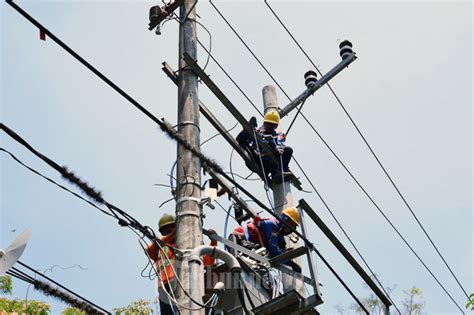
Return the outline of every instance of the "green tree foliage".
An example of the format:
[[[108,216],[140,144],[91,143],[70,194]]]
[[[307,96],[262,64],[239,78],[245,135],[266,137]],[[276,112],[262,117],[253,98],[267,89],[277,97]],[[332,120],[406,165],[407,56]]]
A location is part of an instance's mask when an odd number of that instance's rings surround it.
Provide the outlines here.
[[[51,306],[48,304],[40,301],[16,299],[11,300],[6,298],[0,297],[0,311],[3,311],[7,313],[11,313],[15,312],[21,314],[48,315],[50,311]],[[11,295],[13,290],[12,283],[12,278],[9,276],[0,276],[0,294],[5,295]]]
[[[12,289],[12,280],[10,276],[6,275],[4,276],[0,276],[0,293],[5,295],[7,294],[11,295]]]
[[[35,301],[29,300],[29,301],[17,299],[11,300],[4,298],[0,298],[0,310],[10,313],[15,312],[19,314],[49,315],[51,306],[49,304],[39,301]]]
[[[403,315],[422,315],[426,304],[421,289],[414,286],[408,290],[403,291],[405,295],[404,299],[401,303],[402,307],[401,311]],[[380,315],[384,314],[384,310],[385,306],[374,294],[370,294],[369,297],[365,298],[361,300],[362,304],[364,305],[371,315]],[[357,303],[351,306],[352,310],[359,314],[365,314],[365,312]],[[394,290],[387,287],[387,291],[389,294]]]
[[[469,311],[469,309],[474,311],[474,293],[472,293],[469,297],[469,299],[466,305],[466,309],[468,309]]]
[[[144,315],[152,315],[153,311],[151,307],[149,306],[150,302],[146,300],[139,300],[131,302],[128,306],[117,308],[113,308],[113,312],[117,315],[133,315],[137,314]]]
[[[69,307],[65,309],[61,312],[61,315],[87,315],[87,313],[76,308],[72,307]]]
[[[425,302],[423,297],[422,290],[414,286],[408,290],[404,291],[405,295],[405,298],[402,303],[404,309],[403,310],[404,314],[409,315],[421,315],[425,305]]]

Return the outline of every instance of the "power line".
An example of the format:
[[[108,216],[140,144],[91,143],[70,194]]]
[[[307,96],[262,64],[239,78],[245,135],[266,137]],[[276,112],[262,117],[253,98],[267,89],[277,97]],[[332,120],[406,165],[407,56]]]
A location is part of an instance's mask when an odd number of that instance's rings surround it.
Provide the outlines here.
[[[0,151],[2,151],[9,155],[10,155],[11,158],[24,167],[34,173],[51,183],[66,191],[85,202],[102,212],[104,214],[111,217],[116,217],[111,214],[107,212],[90,201],[84,198],[78,194],[72,191],[48,177],[44,175],[27,165],[17,158],[14,154],[7,150],[3,148],[0,148]]]
[[[103,212],[103,213],[118,219],[121,226],[128,226],[141,240],[145,236],[158,247],[162,247],[160,245],[161,240],[157,238],[154,232],[150,227],[146,226],[142,226],[139,222],[129,215],[124,211],[113,205],[104,200],[104,204],[108,206],[113,215],[106,212],[89,201],[85,199],[45,176],[40,173],[22,162],[11,153],[4,149],[0,148],[0,150],[8,153],[16,161],[31,171],[63,189],[71,193],[77,197],[93,206]],[[116,214],[115,210],[125,217],[132,222],[127,222]],[[36,150],[35,152],[51,161],[52,163],[56,163],[38,152]],[[144,235],[140,236],[136,230],[140,231]],[[193,302],[200,305],[199,303],[193,300]],[[33,150],[34,150],[29,144],[27,145]],[[22,139],[24,143],[28,143]],[[42,273],[41,275],[45,277]],[[187,292],[184,293],[188,294]]]
[[[90,314],[100,314],[99,309],[106,314],[111,314],[111,313],[73,291],[41,273],[38,272],[29,266],[19,261],[17,263],[35,274],[40,276],[52,283],[66,292],[60,290],[51,286],[47,283],[36,279],[30,276],[24,272],[14,267],[7,272],[9,275],[26,282],[34,285],[35,289],[40,291],[47,295],[51,295],[57,298]]]
[[[207,49],[198,39],[197,41],[202,48],[207,52],[210,57],[215,63],[223,72],[234,85],[239,91],[262,117],[264,117],[262,113],[249,97],[247,95],[233,79],[221,65],[215,58]]]
[[[444,291],[453,302],[458,308],[464,314],[463,310],[461,308],[433,273],[416,252],[406,240],[381,209],[367,192],[361,185],[358,181],[324,139],[317,131],[313,125],[309,121],[301,111],[301,115],[325,145],[341,164],[344,168],[355,181],[365,194],[391,226],[418,259]],[[251,54],[267,73],[270,77],[290,101],[292,100],[276,80],[270,73],[266,67],[262,63],[252,50],[245,42],[214,4],[210,1],[211,4],[218,13],[238,38]]]
[[[273,217],[278,218],[276,214],[263,204],[229,176],[212,160],[203,155],[199,150],[181,138],[179,134],[169,124],[164,121],[160,121],[130,96],[70,48],[18,6],[11,0],[5,0],[10,5],[22,15],[64,49],[105,82],[156,123],[172,138],[189,150],[200,159],[203,167],[211,167],[244,192]],[[118,222],[127,226],[136,228],[145,235],[155,242],[159,242],[151,228],[142,226],[134,219],[122,210],[104,201],[104,202],[116,217],[114,210],[119,212],[122,215],[134,220],[133,225],[124,221],[120,218]],[[308,247],[314,251],[323,261],[331,271],[360,305],[359,301],[320,253],[309,240],[308,240],[300,233],[284,222],[290,229],[304,241]],[[4,131],[9,130],[2,124],[0,124]]]
[[[464,288],[439,250],[409,204],[404,196],[401,192],[388,172],[381,162],[379,158],[376,154],[356,123],[334,90],[328,82],[327,85],[331,92],[358,133],[363,140],[369,150],[400,197],[432,245],[446,266],[465,295],[469,298],[468,294]],[[322,73],[304,49],[289,30],[274,10],[270,5],[267,0],[263,0],[269,9],[278,21],[295,43],[308,60],[322,77]]]
[[[362,260],[367,268],[368,268],[370,272],[381,288],[387,296],[390,301],[394,306],[400,315],[401,313],[397,306],[388,293],[372,269],[368,264],[366,260],[363,256],[339,221],[327,203],[322,196],[309,177],[297,160],[293,156],[293,159],[302,173],[309,183],[325,207],[331,215],[334,220],[359,256]]]
[[[211,4],[218,13],[230,28],[252,55],[256,60],[262,67],[274,82],[286,96],[290,101],[291,99],[281,86],[260,60],[255,54],[252,50],[245,42],[215,5],[210,1]],[[357,252],[364,262],[387,295],[388,295],[383,286],[375,275],[353,243],[334,215],[325,202],[322,197],[316,189],[314,185],[310,182],[311,185],[315,190],[327,208],[331,213],[338,224],[344,233],[356,250]],[[304,115],[301,111],[304,101],[298,109],[298,111],[288,129],[288,132],[299,114]],[[309,180],[304,171],[298,163],[298,165],[305,175],[309,182]],[[394,307],[398,310],[396,306]]]
[[[355,177],[350,171],[344,163],[335,153],[329,146],[327,143],[320,135],[314,127],[304,115],[302,116],[310,126],[316,134],[336,158],[350,176],[366,196],[389,224],[396,233],[421,263],[434,279],[447,295],[463,314],[465,314],[460,306],[459,306],[451,295],[441,283],[431,270],[425,263],[413,248],[403,236],[379,206]]]
[[[59,184],[50,179],[23,163],[12,154],[4,149],[0,149],[9,154],[16,161],[28,169],[52,183],[65,190],[71,193],[82,200],[87,202],[106,215],[114,217],[118,221],[119,225],[135,229],[146,235],[149,240],[153,242],[159,242],[160,240],[156,236],[153,230],[147,226],[143,226],[141,223],[126,212],[102,198],[100,203],[105,205],[109,209],[111,213],[107,213],[107,212],[88,201]],[[4,130],[7,134],[19,143],[26,147],[29,151],[33,153],[50,166],[57,171],[65,178],[77,186],[90,198],[99,203],[97,199],[97,192],[91,188],[88,184],[79,179],[75,174],[69,171],[65,171],[66,168],[61,166],[46,156],[36,150],[27,142],[12,130],[0,122],[0,129]]]
[[[217,133],[207,139],[200,143],[201,148],[204,144],[217,137],[222,135],[222,133],[218,132],[220,133]],[[225,133],[228,133],[237,127],[238,123],[238,121],[234,126],[226,130]]]
[[[268,70],[265,66],[246,43],[234,28],[214,4],[211,0],[209,2],[229,27],[239,39],[241,42],[247,49],[266,72],[274,82],[290,101],[291,99],[278,82]]]

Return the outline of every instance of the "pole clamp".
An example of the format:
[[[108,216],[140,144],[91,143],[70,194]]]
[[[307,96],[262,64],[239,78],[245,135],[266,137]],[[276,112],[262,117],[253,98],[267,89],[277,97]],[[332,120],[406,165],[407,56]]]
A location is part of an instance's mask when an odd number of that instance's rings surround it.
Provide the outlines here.
[[[181,211],[178,213],[177,214],[178,217],[189,216],[194,216],[200,218],[201,218],[201,214],[199,213],[194,212],[196,211],[187,210],[185,211]]]
[[[192,125],[198,129],[199,133],[201,132],[200,127],[198,124],[192,121],[181,121],[183,122],[179,122],[176,126],[185,125]]]
[[[187,201],[194,201],[198,203],[200,206],[201,202],[201,199],[196,197],[183,197],[179,198],[176,202],[177,207],[180,203]]]

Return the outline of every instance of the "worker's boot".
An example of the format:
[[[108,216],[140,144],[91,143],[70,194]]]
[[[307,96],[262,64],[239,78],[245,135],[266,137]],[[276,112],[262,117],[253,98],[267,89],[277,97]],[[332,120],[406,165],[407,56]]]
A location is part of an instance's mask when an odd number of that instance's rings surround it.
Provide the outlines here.
[[[289,171],[284,171],[283,173],[279,170],[275,170],[277,171],[272,172],[272,183],[277,185],[282,183],[283,181],[287,182],[291,181],[293,174]]]

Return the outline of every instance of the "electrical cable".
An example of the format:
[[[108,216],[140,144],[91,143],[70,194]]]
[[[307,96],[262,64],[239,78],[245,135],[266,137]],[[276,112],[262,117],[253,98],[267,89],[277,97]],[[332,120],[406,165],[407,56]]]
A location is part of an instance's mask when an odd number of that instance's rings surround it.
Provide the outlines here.
[[[263,114],[253,102],[247,95],[240,87],[236,82],[221,65],[210,52],[211,51],[207,51],[207,50],[203,44],[197,39],[198,44],[206,51],[214,62],[234,85],[239,91],[247,100],[254,108],[260,115],[263,118]]]
[[[245,293],[250,304],[253,310],[254,308],[255,310],[255,304],[254,304],[252,299],[249,293],[249,291],[246,286],[244,281],[240,275],[239,274],[239,279],[240,283],[242,286]]]
[[[280,89],[291,102],[291,98],[288,95],[282,88],[281,86],[262,63],[260,60],[245,42],[228,21],[222,14],[214,4],[210,1],[211,4],[218,13],[230,28],[252,55],[261,66]],[[424,262],[413,249],[400,234],[399,234],[405,242],[420,261],[423,265],[428,271],[439,285],[440,285],[443,290],[458,308],[462,311],[462,310],[449,293],[439,281],[436,277],[426,265]],[[303,113],[301,111],[301,115],[320,138],[325,144],[328,148],[336,157],[340,162],[340,160],[324,139],[318,133]],[[396,229],[388,218],[383,214],[385,218],[389,221],[389,223],[392,227]],[[381,210],[377,205],[377,209],[378,208],[380,212]],[[374,200],[369,196],[371,200]]]
[[[271,78],[287,98],[291,100],[291,99],[287,93],[285,92],[281,86],[271,74],[268,70],[245,42],[242,38],[237,32],[214,4],[213,1],[209,0],[209,2],[212,6],[225,22],[234,33],[239,39],[243,45],[244,45],[257,61],[266,72]]]
[[[348,240],[356,252],[370,272],[372,276],[377,282],[387,297],[398,312],[401,315],[400,311],[384,287],[381,282],[372,269],[357,247],[339,221],[327,203],[313,183],[307,174],[294,156],[293,159],[302,173],[309,183],[321,201],[345,236]]]
[[[177,165],[177,160],[175,160],[170,171],[169,177],[170,183],[170,185],[172,189],[172,194],[174,195],[176,189],[177,179],[174,177],[173,177],[174,171]],[[173,179],[175,180],[175,183],[173,185]]]
[[[163,248],[160,243],[156,242],[157,243],[154,243],[157,248],[161,253],[173,271],[174,277],[186,296],[194,303],[199,306],[201,307],[197,309],[188,308],[187,306],[186,306],[178,304],[178,302],[174,299],[176,301],[177,305],[186,309],[193,310],[199,310],[203,308],[206,308],[210,302],[209,300],[204,304],[202,304],[193,299],[189,293],[187,292],[178,276],[176,275],[178,275],[176,271],[170,258]],[[157,270],[155,270],[156,273],[160,280],[163,281],[159,274]],[[174,250],[178,250],[177,248],[173,247],[168,244],[167,246],[174,249]],[[170,279],[168,278],[168,274],[165,272],[168,284]],[[164,268],[164,263],[162,260],[162,265]],[[147,258],[151,259],[149,256]],[[142,248],[144,248],[143,245]],[[168,296],[171,298],[169,295]]]
[[[216,200],[213,201],[226,213],[226,217],[224,225],[224,237],[227,237],[227,230],[229,218],[229,217],[233,218],[237,223],[237,219],[233,216],[230,213],[231,209],[233,206],[233,204],[230,206],[228,210],[227,210]]]
[[[96,308],[99,309],[107,314],[111,314],[111,313],[100,307],[87,299],[86,299],[73,291],[64,286],[47,276],[37,271],[24,263],[20,262],[22,261],[17,261],[17,263],[35,274],[45,279],[59,287],[73,295],[86,302],[92,305]],[[15,268],[12,269],[18,272],[19,272],[19,270]]]
[[[208,158],[186,140],[182,138],[178,132],[172,128],[172,126],[163,119],[163,121],[161,121],[123,90],[88,62],[63,42],[15,3],[11,0],[6,0],[7,3],[39,29],[48,36],[56,43],[82,64],[96,75],[127,100],[135,107],[153,121],[169,136],[194,154],[200,158],[202,164],[211,166],[218,171],[223,171],[215,162]],[[3,130],[4,125],[1,124]]]
[[[233,172],[232,173],[230,172],[226,172],[226,174],[229,174],[235,178],[236,177],[237,177],[243,180],[250,181],[259,181],[262,179],[260,178],[250,178],[248,177],[255,173],[252,172],[249,176],[245,177],[237,173]]]
[[[415,256],[429,273],[442,289],[451,300],[458,308],[462,312],[463,312],[462,308],[458,304],[447,290],[441,283],[431,270],[421,258],[401,233],[395,226],[379,206],[375,201],[368,193],[365,189],[350,171],[344,163],[330,147],[324,139],[320,135],[311,123],[305,116],[303,113],[301,115],[305,120],[311,128],[331,152],[362,191],[389,224],[396,233]]]
[[[230,173],[234,181],[235,181],[235,178],[234,173],[232,167],[233,154],[235,150],[233,147],[230,154],[229,163],[229,167]],[[238,193],[238,189],[236,189],[237,194]]]
[[[110,210],[111,214],[98,207],[94,204],[45,176],[23,163],[12,154],[4,149],[0,149],[7,153],[17,162],[31,171],[59,187],[69,192],[75,196],[91,205],[103,213],[116,219],[121,226],[133,227],[133,228],[138,230],[147,236],[152,242],[159,241],[154,233],[152,229],[147,229],[147,227],[142,225],[134,218],[124,211],[104,200],[101,195],[94,190],[86,183],[81,180],[74,174],[44,155],[37,151],[27,142],[12,130],[1,123],[0,126],[6,133],[33,153],[65,177],[75,184],[85,193],[96,202],[99,200],[98,195],[104,205]]]
[[[202,164],[206,164],[204,167],[212,166],[213,168],[228,180],[232,182],[249,196],[252,196],[244,188],[234,181],[217,166],[211,160],[207,158],[195,148],[184,140],[179,138],[175,130],[168,124],[159,120],[130,96],[109,79],[100,72],[65,44],[22,9],[11,0],[6,0],[7,3],[28,20],[48,36],[61,47],[100,78],[117,92],[148,117],[160,126],[169,136],[188,149],[201,160]],[[294,232],[303,239],[310,248],[314,250],[320,255],[322,255],[313,247],[315,246],[302,236],[296,229]],[[273,212],[257,199],[253,199],[257,204],[268,211],[271,214],[275,216]],[[108,206],[111,211],[120,209]],[[152,241],[157,241],[156,236]]]
[[[27,165],[21,161],[13,154],[7,150],[3,148],[0,147],[0,151],[2,151],[8,154],[13,159],[18,163],[27,169],[48,181],[53,184],[66,191],[85,202],[92,206],[103,213],[104,214],[109,216],[114,217],[113,215],[107,212],[90,201],[86,199],[62,185],[49,178],[32,168]]]
[[[222,133],[219,132],[205,140],[206,141],[201,142],[200,146],[202,147],[205,144],[211,140],[219,136],[222,136]],[[226,130],[225,133],[228,133],[234,129],[238,126],[238,121],[234,126],[229,129]]]
[[[264,166],[262,155],[258,141],[256,135],[256,131],[253,127],[253,135],[254,141],[256,145],[257,152],[256,152],[259,158],[260,164],[265,185],[264,186],[266,193],[267,200],[268,200],[273,212],[275,213],[275,207],[269,196],[269,187],[268,182],[267,173]]]
[[[342,109],[371,153],[398,194],[406,206],[409,210],[421,229],[432,245],[461,289],[468,298],[468,294],[437,247],[423,225],[420,221],[402,193],[386,169],[360,129],[330,84],[326,84]],[[322,77],[322,73],[304,49],[289,30],[274,10],[270,5],[267,0],[264,0],[264,2],[275,17],[301,51]],[[303,103],[300,108],[302,107]]]
[[[302,102],[302,104],[298,107],[297,112],[293,118],[293,119],[290,124],[288,128],[287,129],[286,134],[285,132],[286,136],[287,136],[291,128],[296,120],[302,109],[302,108],[304,105],[307,99],[306,97]]]
[[[301,239],[304,241],[309,250],[313,250],[328,268],[331,272],[338,280],[343,286],[346,290],[361,307],[361,308],[365,310],[368,315],[369,313],[360,301],[330,265],[328,262],[309,240],[303,236],[300,232],[296,230],[284,221],[282,221],[287,227]],[[232,182],[232,178],[226,174],[221,174],[229,181],[236,186],[244,193],[257,203],[264,210],[269,214],[275,218],[279,219],[277,215],[273,211],[263,204],[251,194],[242,186],[236,182]]]

